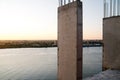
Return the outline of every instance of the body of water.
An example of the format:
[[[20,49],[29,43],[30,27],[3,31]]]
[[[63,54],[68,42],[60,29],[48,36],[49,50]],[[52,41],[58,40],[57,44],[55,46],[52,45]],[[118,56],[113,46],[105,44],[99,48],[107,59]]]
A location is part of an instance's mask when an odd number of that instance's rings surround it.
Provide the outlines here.
[[[86,47],[84,48],[83,49],[83,78],[89,77],[93,76],[93,75],[98,73],[102,71],[102,47]]]
[[[57,48],[17,48],[15,49],[0,49],[0,80],[57,80]],[[83,48],[83,78],[88,77],[100,72],[102,69],[102,47],[89,47],[87,48]]]

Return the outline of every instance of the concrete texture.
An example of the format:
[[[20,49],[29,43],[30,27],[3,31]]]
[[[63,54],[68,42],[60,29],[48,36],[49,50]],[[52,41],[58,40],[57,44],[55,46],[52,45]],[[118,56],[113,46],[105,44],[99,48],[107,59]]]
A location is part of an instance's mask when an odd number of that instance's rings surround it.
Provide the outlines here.
[[[103,23],[103,37],[104,47],[103,54],[104,52],[103,57],[103,70],[109,69],[120,70],[120,16],[115,16],[117,17],[104,18]]]
[[[116,70],[108,70],[103,72],[102,72],[92,77],[90,77],[82,80],[120,80],[120,71]]]
[[[82,80],[82,2],[78,1],[74,1],[74,2],[68,4],[60,7],[58,9],[58,80]]]

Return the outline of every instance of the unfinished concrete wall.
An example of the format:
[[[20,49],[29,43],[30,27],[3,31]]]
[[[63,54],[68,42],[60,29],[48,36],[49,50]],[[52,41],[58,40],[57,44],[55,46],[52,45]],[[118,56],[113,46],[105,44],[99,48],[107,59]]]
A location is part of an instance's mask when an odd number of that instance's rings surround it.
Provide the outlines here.
[[[120,16],[115,16],[117,17],[104,18],[103,23],[103,37],[104,47],[103,62],[103,70],[110,69],[120,70]]]
[[[82,2],[78,1],[74,1],[74,2],[68,4],[60,7],[58,9],[58,80],[82,80]]]

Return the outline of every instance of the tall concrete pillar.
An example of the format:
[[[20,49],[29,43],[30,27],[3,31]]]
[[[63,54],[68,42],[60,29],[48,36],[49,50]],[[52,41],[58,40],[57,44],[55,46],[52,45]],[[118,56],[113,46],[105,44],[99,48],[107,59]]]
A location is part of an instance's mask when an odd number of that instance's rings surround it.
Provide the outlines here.
[[[71,2],[67,4],[63,5],[58,8],[58,80],[82,80],[82,2],[78,0],[77,1]]]
[[[115,16],[111,17],[105,18],[103,20],[103,38],[104,46],[103,50],[104,48],[103,52],[104,50],[103,55],[103,70],[109,69],[120,70],[120,16]]]

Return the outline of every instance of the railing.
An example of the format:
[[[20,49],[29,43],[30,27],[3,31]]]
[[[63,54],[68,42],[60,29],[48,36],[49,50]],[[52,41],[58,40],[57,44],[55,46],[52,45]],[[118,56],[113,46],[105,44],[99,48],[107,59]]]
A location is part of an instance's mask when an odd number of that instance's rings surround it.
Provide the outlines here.
[[[62,6],[75,1],[81,1],[79,0],[59,0],[59,6]]]
[[[109,17],[116,16],[120,16],[120,0],[104,0],[104,18]]]

